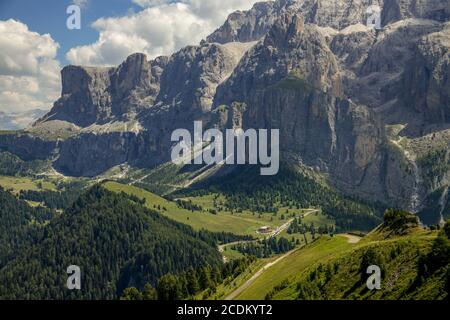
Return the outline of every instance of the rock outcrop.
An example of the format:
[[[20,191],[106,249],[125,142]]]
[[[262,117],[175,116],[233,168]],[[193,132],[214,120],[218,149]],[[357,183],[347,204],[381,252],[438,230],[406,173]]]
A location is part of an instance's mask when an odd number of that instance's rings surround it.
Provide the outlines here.
[[[447,23],[441,31],[431,33],[421,38],[416,47],[410,68],[406,68],[403,79],[406,87],[402,91],[405,104],[424,115],[426,121],[432,123],[450,123],[450,23]]]
[[[233,42],[249,42],[258,40],[264,36],[277,18],[280,12],[284,7],[282,2],[274,2],[270,1],[256,3],[253,8],[247,11],[238,11],[231,14],[223,25],[213,33],[207,37],[206,41],[212,43],[219,43],[223,44]]]
[[[62,71],[62,96],[54,105],[53,109],[41,121],[61,120],[73,123],[82,128],[98,122],[106,122],[116,119],[132,118],[136,113],[151,106],[159,91],[160,77],[168,58],[162,57],[149,62],[144,54],[134,54],[117,68],[107,68],[71,66],[65,67]]]
[[[156,100],[156,106],[168,106],[179,107],[184,112],[196,111],[202,113],[210,111],[217,86],[221,83],[231,74],[243,55],[252,45],[252,43],[232,43],[224,45],[206,43],[200,46],[190,46],[183,49],[176,53],[171,57],[161,78],[161,90]]]
[[[383,182],[378,179],[384,159],[384,128],[369,108],[353,103],[343,95],[339,64],[321,31],[317,26],[304,24],[304,18],[296,15],[284,14],[271,28],[264,39],[257,44],[242,60],[230,78],[219,87],[215,101],[217,107],[226,106],[231,114],[226,118],[234,118],[236,102],[247,105],[241,119],[232,123],[242,123],[243,128],[269,128],[280,129],[280,146],[283,153],[299,155],[305,164],[334,177],[340,186],[349,191],[367,197],[370,193],[378,195],[380,199],[385,197]]]
[[[65,140],[59,151],[60,156],[55,163],[57,169],[67,174],[77,176],[95,176],[114,166],[127,162],[132,165],[150,167],[170,160],[171,136],[172,131],[179,128],[193,129],[193,120],[204,120],[206,125],[211,122],[212,115],[211,109],[217,86],[228,78],[244,54],[255,43],[232,43],[224,45],[206,43],[200,46],[190,46],[181,50],[168,59],[164,59],[164,72],[161,66],[156,73],[153,68],[152,75],[159,75],[149,81],[144,71],[153,62],[131,63],[134,68],[128,67],[133,56],[120,66],[111,77],[111,83],[108,90],[117,101],[124,101],[121,97],[125,97],[125,104],[112,102],[112,116],[104,119],[116,121],[110,124],[99,122],[81,130],[80,134]],[[130,111],[139,112],[135,117],[136,124],[129,121],[119,125],[120,115],[116,115],[113,111],[121,111],[117,106],[129,107],[125,111],[128,116]],[[152,92],[152,96],[146,96],[144,92]],[[136,104],[128,103],[136,100]]]
[[[40,160],[44,160],[51,159],[57,156],[56,149],[57,151],[58,141],[49,141],[29,134],[23,133],[18,134],[4,134],[0,135],[0,151],[13,153],[25,161]]]

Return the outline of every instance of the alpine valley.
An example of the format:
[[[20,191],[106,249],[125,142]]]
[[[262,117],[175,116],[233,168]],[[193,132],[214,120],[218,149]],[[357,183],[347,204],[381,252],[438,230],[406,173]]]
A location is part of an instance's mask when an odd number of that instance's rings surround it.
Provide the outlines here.
[[[197,45],[188,46],[171,55],[150,59],[143,53],[134,53],[117,67],[66,66],[62,70],[62,93],[49,112],[26,129],[0,132],[0,299],[118,299],[139,300],[164,299],[448,299],[450,286],[450,166],[450,0],[279,0],[256,3],[250,10],[233,12],[223,25]],[[261,176],[259,165],[178,165],[171,163],[172,132],[181,127],[192,131],[194,121],[202,121],[204,129],[280,129],[280,171],[274,176]],[[82,290],[71,291],[66,288],[67,266],[78,265],[82,271]],[[368,290],[366,268],[377,264],[382,270],[381,290]],[[381,30],[367,26],[366,8],[377,4],[381,9]]]

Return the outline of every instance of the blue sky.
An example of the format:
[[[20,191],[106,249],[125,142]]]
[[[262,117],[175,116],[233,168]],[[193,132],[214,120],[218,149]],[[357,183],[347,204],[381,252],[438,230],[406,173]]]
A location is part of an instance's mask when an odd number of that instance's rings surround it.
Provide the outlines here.
[[[105,0],[89,1],[86,5],[81,8],[82,27],[81,30],[68,30],[66,27],[66,21],[68,16],[65,9],[74,2],[70,0],[0,0],[0,20],[14,19],[27,24],[30,30],[43,34],[49,33],[55,41],[59,43],[58,58],[63,64],[66,64],[65,54],[70,48],[95,42],[98,37],[98,31],[90,26],[93,22],[102,17],[118,17],[123,16],[132,12],[137,12],[143,9],[131,1],[123,0]]]
[[[91,66],[117,66],[131,54],[138,52],[145,53],[149,60],[161,55],[170,55],[185,46],[197,44],[223,23],[232,11],[250,9],[257,0],[0,0],[0,111],[9,113],[37,109],[49,110],[60,95],[61,87],[60,70],[67,64]],[[66,12],[68,6],[75,3],[81,6],[81,30],[69,30],[66,25],[69,16]]]

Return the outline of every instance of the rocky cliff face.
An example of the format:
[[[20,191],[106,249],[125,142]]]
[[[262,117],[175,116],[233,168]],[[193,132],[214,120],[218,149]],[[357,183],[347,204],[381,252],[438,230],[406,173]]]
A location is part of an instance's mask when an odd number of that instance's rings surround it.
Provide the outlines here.
[[[339,64],[320,28],[304,23],[304,18],[297,15],[285,14],[272,26],[265,38],[256,45],[241,61],[230,78],[219,87],[215,101],[216,106],[226,105],[230,111],[234,113],[233,103],[239,102],[247,105],[238,122],[245,128],[273,128],[280,129],[281,140],[280,145],[284,153],[300,155],[303,163],[334,176],[341,186],[347,186],[354,193],[366,196],[376,188],[381,199],[385,194],[382,183],[378,178],[384,159],[384,140],[383,127],[369,108],[353,103],[343,95]]]
[[[428,34],[422,37],[415,48],[411,67],[405,70],[404,78],[405,84],[403,92],[404,103],[424,115],[427,122],[436,123],[450,123],[450,117],[450,23],[446,23],[442,30]]]
[[[0,151],[4,151],[12,153],[16,155],[25,161],[40,160],[45,160],[53,158],[57,156],[56,151],[58,145],[58,141],[47,141],[38,137],[33,136],[29,134],[23,133],[17,134],[6,134],[0,135]]]
[[[385,0],[380,2],[383,6],[383,10],[382,21],[384,25],[397,21],[415,17],[416,18],[430,19],[442,22],[448,21],[450,16],[450,6],[448,0],[417,0],[413,1],[409,0]]]
[[[121,132],[113,132],[106,134],[85,133],[70,139],[61,144],[58,159],[54,162],[54,166],[58,171],[68,173],[73,176],[80,176],[93,177],[102,173],[114,166],[121,164],[136,158],[136,147],[138,146],[136,134],[129,132],[119,133]]]
[[[165,71],[162,76],[161,81],[161,90],[157,98],[156,105],[170,106],[182,108],[183,112],[195,111],[202,113],[210,111],[217,86],[225,80],[232,72],[245,52],[251,47],[252,43],[231,43],[226,45],[212,44],[206,43],[200,46],[191,46],[183,49],[173,55],[170,59]]]
[[[122,78],[130,80],[117,82],[128,84],[128,88],[132,88],[132,94],[125,93],[127,101],[131,98],[139,102],[135,105],[140,106],[143,102],[139,95],[145,91],[154,89],[156,96],[144,96],[144,101],[148,101],[149,105],[141,109],[136,117],[137,125],[125,124],[121,130],[117,130],[115,125],[92,126],[64,142],[59,152],[60,156],[55,164],[58,169],[67,174],[78,176],[95,176],[114,166],[127,162],[132,165],[147,167],[156,165],[170,160],[171,136],[173,130],[180,128],[193,129],[193,121],[202,120],[207,124],[211,122],[212,113],[210,112],[217,86],[229,76],[245,52],[251,47],[254,43],[232,43],[224,45],[206,43],[200,46],[191,46],[181,50],[168,59],[164,59],[164,69],[153,86],[143,88],[136,85],[149,84],[124,72]],[[119,97],[118,90],[113,90],[115,97]],[[125,85],[123,92],[130,92]],[[136,68],[140,70],[147,68]],[[118,86],[109,86],[113,88]]]
[[[211,35],[207,38],[207,42],[214,42],[225,43],[233,41],[245,42],[258,40],[262,38],[281,15],[288,12],[304,17],[306,23],[315,24],[319,26],[341,30],[349,26],[360,24],[366,24],[367,18],[366,9],[373,4],[382,7],[381,17],[382,27],[394,22],[410,18],[430,19],[442,22],[448,21],[450,16],[450,6],[448,0],[355,0],[351,1],[337,0],[280,0],[273,2],[256,3],[252,9],[243,12],[239,11],[230,15],[226,22]]]
[[[450,8],[448,0],[282,0],[256,4],[250,11],[232,13],[225,23],[198,46],[189,46],[172,55],[150,61],[142,54],[132,55],[118,68],[93,68],[69,66],[63,69],[63,93],[50,113],[37,124],[35,132],[42,132],[54,120],[70,122],[71,134],[65,136],[54,151],[48,150],[43,154],[57,153],[56,169],[69,175],[94,176],[116,165],[126,162],[134,167],[147,168],[170,160],[170,134],[177,128],[192,129],[194,120],[203,120],[205,127],[277,128],[281,130],[282,158],[296,160],[321,172],[341,191],[407,208],[416,208],[417,200],[448,184],[448,156],[434,156],[448,141],[447,129],[450,122],[449,61],[450,36],[449,31]],[[375,3],[381,7],[382,31],[366,27],[366,9]],[[0,137],[0,147],[11,149],[11,141]],[[427,165],[430,161],[439,162],[440,166]],[[433,180],[425,176],[439,172]]]
[[[215,102],[216,106],[223,104],[233,113],[231,105],[237,101],[247,106],[240,121],[245,126],[280,127],[282,134],[282,148],[300,155],[307,164],[329,174],[336,185],[342,190],[365,197],[395,203],[399,201],[409,208],[413,185],[420,198],[425,192],[421,176],[417,174],[414,151],[394,148],[384,132],[384,125],[407,124],[402,132],[412,139],[447,123],[447,106],[449,99],[446,88],[448,76],[447,27],[449,1],[380,1],[384,30],[376,31],[365,26],[365,10],[373,1],[306,1],[286,1],[282,10],[270,12],[279,16],[272,24],[266,24],[267,31],[262,39],[242,60],[228,81],[219,87]],[[250,11],[241,15],[243,25],[254,15]],[[348,118],[337,117],[341,109],[348,110]],[[338,104],[330,96],[342,100]],[[288,22],[292,15],[297,22]],[[304,21],[307,27],[302,26],[298,21]],[[236,28],[233,34],[240,34]],[[342,108],[348,104],[351,108]]]
[[[233,42],[248,42],[258,40],[263,37],[282,11],[284,7],[283,2],[259,2],[254,5],[253,8],[247,11],[239,11],[231,14],[223,25],[213,33],[207,37],[206,41],[212,43],[219,43],[223,44]]]
[[[162,72],[168,59],[164,57],[149,62],[144,54],[134,54],[117,68],[101,68],[70,66],[64,68],[61,73],[62,77],[62,95],[50,112],[42,121],[60,120],[73,123],[81,127],[85,127],[98,122],[107,122],[113,119],[131,119],[135,114],[152,105],[159,91],[159,83]]]
[[[215,103],[217,105],[230,103],[234,100],[245,100],[248,96],[253,95],[259,89],[273,85],[289,76],[299,78],[309,85],[317,89],[337,96],[341,95],[341,82],[337,62],[318,28],[312,25],[305,25],[303,18],[294,15],[284,14],[269,31],[266,37],[255,46],[241,61],[229,79],[218,90]]]

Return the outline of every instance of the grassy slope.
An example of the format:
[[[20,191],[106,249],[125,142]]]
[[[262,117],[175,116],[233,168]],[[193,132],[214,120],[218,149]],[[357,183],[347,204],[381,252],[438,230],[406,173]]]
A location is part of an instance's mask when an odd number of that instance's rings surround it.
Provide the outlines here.
[[[252,220],[253,221],[262,222],[263,225],[275,227],[283,224],[293,217],[300,217],[305,214],[314,209],[290,209],[287,207],[280,207],[276,213],[277,214],[269,213],[263,213],[260,215],[249,210],[244,210],[241,212],[233,214],[234,216]],[[202,206],[206,210],[211,209],[215,209],[220,214],[225,214],[229,215],[231,213],[228,211],[220,210],[216,207],[214,207],[214,200],[215,194],[204,195],[206,196],[188,197],[182,199],[190,202],[191,201],[195,204]],[[218,201],[220,201],[223,203],[226,201],[224,195],[219,195]],[[313,219],[309,223],[315,219],[309,216],[305,219]],[[327,217],[321,217],[325,219]]]
[[[55,191],[56,189],[55,185],[49,181],[41,180],[36,180],[29,178],[21,178],[5,176],[0,176],[0,184],[4,189],[8,190],[12,189],[14,193],[18,193],[22,190],[31,190],[35,191],[44,190]],[[39,188],[38,185],[40,182],[42,185],[42,189]]]
[[[326,225],[328,226],[335,225],[335,222],[329,217],[319,212],[316,212],[307,216],[302,219],[302,223],[309,224],[314,224],[314,226]]]
[[[291,234],[288,233],[287,230],[282,231],[277,237],[277,239],[283,237],[289,240],[290,242],[293,238],[295,242],[298,239],[300,243],[300,245],[304,245],[305,243],[304,235],[299,233]],[[312,236],[313,235],[309,232],[306,233],[306,238],[308,242],[309,243],[311,243],[313,241]]]
[[[335,226],[335,223],[332,219],[320,212],[317,212],[310,214],[301,219],[301,222],[307,225],[313,224],[316,230],[320,226]],[[277,238],[283,237],[289,240],[294,239],[294,241],[299,240],[301,246],[305,244],[304,235],[299,233],[289,234],[286,229],[277,236]],[[306,233],[306,238],[309,244],[313,241],[312,234],[309,232]]]
[[[225,247],[223,252],[222,253],[223,257],[225,257],[227,262],[228,261],[243,258],[244,256],[245,255],[236,250],[234,250],[229,247]]]
[[[255,167],[249,166],[239,167],[226,177],[228,179],[213,178],[204,185],[200,184],[195,187],[220,192],[226,197],[227,206],[236,210],[243,209],[249,209],[257,211],[263,208],[270,211],[275,208],[290,206],[301,208],[319,208],[326,214],[332,217],[340,230],[367,231],[376,227],[381,221],[382,212],[386,209],[379,203],[364,203],[341,194],[326,184],[321,177],[307,169],[287,163],[282,163],[278,174],[274,176],[260,176]],[[195,189],[191,194],[195,195]],[[189,194],[189,192],[183,193],[179,194]]]
[[[0,130],[0,135],[12,135],[16,134],[20,132],[20,130]]]
[[[328,260],[346,250],[350,249],[352,245],[348,243],[346,238],[342,236],[333,236],[335,237],[324,236],[313,243],[302,249],[300,249],[270,268],[265,272],[251,285],[239,295],[236,299],[242,299],[247,300],[254,299],[256,300],[265,299],[266,294],[286,279],[291,282],[295,281],[299,274],[304,270],[316,262]]]
[[[318,267],[314,266],[301,274],[299,281],[307,294],[299,298],[314,299],[387,299],[391,300],[404,299],[442,299],[444,295],[443,287],[445,283],[442,274],[438,274],[426,280],[424,284],[418,287],[412,286],[417,275],[417,262],[420,255],[429,251],[437,233],[417,228],[411,231],[408,235],[389,237],[378,230],[370,234],[350,252],[344,254],[327,264],[322,265],[322,270],[338,268],[332,274],[331,278],[326,280],[324,271],[318,273]],[[361,272],[360,268],[362,256],[369,248],[377,253],[378,264],[383,272],[381,290],[368,291],[365,281],[361,279]],[[274,295],[274,299],[293,299],[298,298],[298,290],[296,283]],[[310,275],[314,269],[317,275],[312,281]]]
[[[417,228],[405,236],[392,236],[376,230],[357,244],[350,244],[345,237],[339,235],[332,238],[324,237],[296,252],[268,270],[249,287],[239,295],[236,299],[262,299],[277,286],[284,282],[284,287],[274,291],[272,299],[388,299],[420,299],[443,298],[443,287],[445,282],[443,272],[439,273],[428,279],[418,288],[410,288],[417,274],[417,260],[421,254],[428,252],[437,233]],[[359,269],[362,256],[370,247],[382,258],[381,267],[384,273],[382,281],[382,289],[371,291],[366,289],[365,281],[361,281],[361,273]],[[299,282],[306,294],[299,296]],[[332,270],[330,279],[326,279],[326,269]],[[315,279],[311,279],[312,270],[316,275]]]
[[[158,210],[164,215],[172,219],[189,225],[198,230],[203,228],[211,231],[222,232],[220,231],[231,232],[237,234],[248,234],[256,236],[255,232],[260,226],[269,225],[279,225],[285,222],[276,220],[270,222],[268,217],[259,219],[257,215],[248,214],[238,214],[232,215],[228,213],[220,212],[216,215],[205,212],[193,212],[180,208],[173,202],[167,200],[154,194],[137,187],[121,184],[114,182],[107,182],[104,186],[108,189],[115,192],[123,192],[134,195],[140,198],[145,198],[147,201],[147,206],[152,209],[157,206],[165,207],[168,211]],[[200,204],[205,205],[205,199],[201,199]]]

